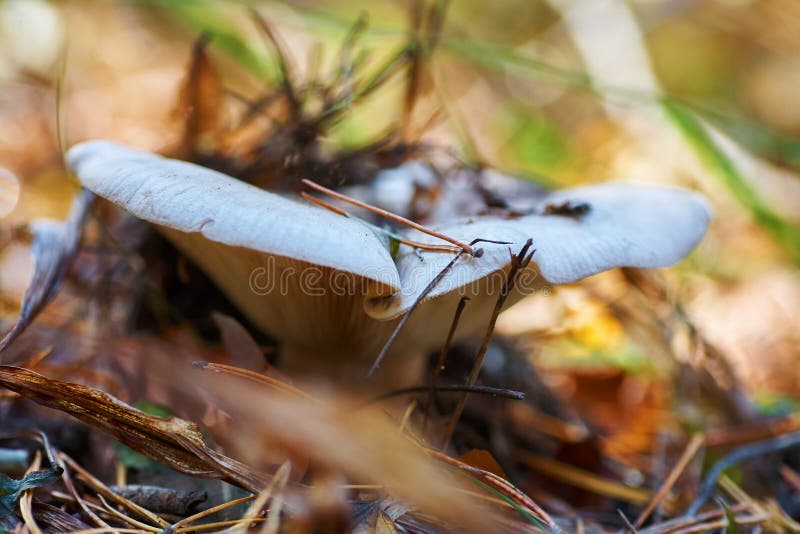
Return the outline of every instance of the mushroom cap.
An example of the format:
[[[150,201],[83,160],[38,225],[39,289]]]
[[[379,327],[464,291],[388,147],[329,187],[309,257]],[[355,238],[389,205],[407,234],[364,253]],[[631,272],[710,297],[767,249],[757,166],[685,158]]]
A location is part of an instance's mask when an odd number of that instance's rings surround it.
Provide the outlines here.
[[[514,218],[478,217],[459,223],[436,227],[436,231],[466,242],[479,238],[508,242],[504,245],[485,243],[474,245],[484,249],[481,257],[463,256],[425,298],[430,299],[458,290],[468,296],[480,290],[469,287],[485,277],[496,277],[489,286],[499,288],[512,253],[519,251],[528,239],[533,240],[535,266],[539,273],[530,270],[518,283],[519,291],[530,292],[547,284],[569,283],[617,267],[661,268],[676,264],[697,245],[704,235],[710,220],[710,208],[702,196],[684,189],[628,183],[606,183],[554,192],[542,199],[537,213]],[[396,261],[403,289],[391,296],[371,299],[366,303],[366,311],[374,318],[389,319],[405,313],[432,279],[445,268],[452,258],[438,253],[418,252],[404,246]],[[573,214],[547,214],[546,206],[566,206],[581,207]],[[405,236],[421,242],[436,242],[435,238],[410,230]]]
[[[328,211],[273,194],[226,175],[204,167],[147,153],[108,141],[90,141],[73,146],[68,152],[68,164],[83,186],[141,219],[183,233],[199,233],[209,241],[266,253],[354,274],[375,281],[375,294],[386,295],[399,290],[400,281],[389,251],[371,229],[357,220],[342,217]]]

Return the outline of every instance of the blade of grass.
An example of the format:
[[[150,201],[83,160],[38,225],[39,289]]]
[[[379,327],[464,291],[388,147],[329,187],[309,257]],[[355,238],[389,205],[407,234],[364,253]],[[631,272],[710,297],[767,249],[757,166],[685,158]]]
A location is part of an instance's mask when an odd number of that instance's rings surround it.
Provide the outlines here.
[[[672,99],[663,99],[661,105],[667,117],[682,135],[684,139],[708,169],[718,177],[740,204],[748,210],[756,221],[786,249],[795,263],[800,265],[800,229],[782,218],[760,197],[758,193],[747,181],[731,160],[712,139],[706,127],[697,119],[693,113]]]
[[[524,465],[536,471],[573,486],[578,487],[597,494],[639,505],[644,505],[652,499],[652,493],[643,489],[631,487],[624,484],[578,468],[562,462],[524,451],[518,451],[517,460]]]
[[[542,528],[548,528],[555,532],[561,532],[551,516],[527,495],[518,489],[514,485],[497,475],[469,465],[457,459],[452,458],[443,453],[430,449],[426,449],[427,453],[434,458],[446,464],[457,473],[484,489],[516,510],[531,522]]]
[[[221,49],[260,79],[276,87],[280,82],[280,77],[276,63],[267,51],[248,42],[243,31],[225,14],[237,11],[226,2],[216,2],[203,0],[183,1],[157,0],[141,0],[145,4],[157,5],[170,12],[185,25],[194,30],[207,32],[212,38],[213,45]],[[243,5],[241,12],[245,13]]]
[[[682,455],[669,474],[662,485],[636,520],[634,526],[636,528],[641,528],[647,519],[651,514],[662,502],[677,481],[685,469],[705,443],[705,435],[701,434],[695,434],[686,447]]]

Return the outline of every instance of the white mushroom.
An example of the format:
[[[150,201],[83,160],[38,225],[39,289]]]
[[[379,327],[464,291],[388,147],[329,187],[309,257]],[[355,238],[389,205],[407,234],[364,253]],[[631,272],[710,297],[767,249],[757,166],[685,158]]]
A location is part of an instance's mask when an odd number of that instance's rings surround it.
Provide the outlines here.
[[[702,196],[681,189],[624,183],[608,183],[554,192],[540,201],[541,207],[536,213],[515,218],[481,217],[463,223],[434,227],[441,233],[466,241],[477,237],[507,242],[507,246],[485,245],[483,257],[467,259],[455,265],[427,297],[432,298],[446,294],[505,268],[509,262],[508,250],[517,251],[532,237],[535,250],[534,260],[543,280],[537,285],[570,283],[603,271],[622,266],[646,268],[659,268],[673,265],[689,253],[702,239],[710,219],[710,211]],[[446,266],[450,258],[440,254],[425,252],[415,253],[407,250],[396,259],[403,290],[391,297],[370,299],[366,309],[373,317],[385,319],[404,313],[431,279]],[[575,210],[574,214],[546,214],[547,206]],[[412,239],[423,242],[433,242],[430,236],[415,234]]]
[[[434,278],[454,258],[452,253],[415,250],[404,244],[393,261],[383,240],[365,223],[252,187],[226,175],[188,163],[171,160],[104,141],[92,141],[75,146],[68,153],[69,164],[85,187],[138,217],[151,222],[214,280],[252,322],[283,343],[287,366],[340,375],[366,370],[400,318]],[[676,263],[700,241],[709,222],[709,211],[703,198],[685,190],[616,183],[562,191],[544,197],[536,213],[512,218],[479,217],[438,227],[438,231],[465,242],[480,238],[510,244],[481,243],[482,255],[463,254],[420,305],[396,343],[382,374],[416,374],[423,359],[406,357],[436,349],[443,341],[461,295],[471,297],[457,332],[460,338],[477,332],[486,325],[513,253],[531,238],[536,250],[535,259],[509,303],[545,284],[571,282],[616,266],[663,267]],[[409,229],[402,234],[415,241],[442,244],[436,238]]]

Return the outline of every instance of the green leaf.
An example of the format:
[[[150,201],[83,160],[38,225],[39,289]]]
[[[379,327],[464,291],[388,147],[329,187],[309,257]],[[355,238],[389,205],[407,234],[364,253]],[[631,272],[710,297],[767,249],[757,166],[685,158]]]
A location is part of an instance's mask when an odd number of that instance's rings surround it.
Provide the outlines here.
[[[732,161],[714,142],[705,128],[695,117],[693,113],[674,100],[665,99],[661,101],[662,109],[670,120],[707,168],[715,174],[739,202],[769,234],[786,249],[796,264],[800,265],[800,229],[781,218],[759,195],[745,179]]]
[[[503,129],[512,133],[504,150],[513,160],[512,166],[522,171],[526,175],[549,175],[572,160],[569,143],[556,124],[534,109],[525,109],[518,106],[514,106],[507,110]]]
[[[706,109],[695,105],[691,105],[692,109],[708,120],[727,135],[751,152],[775,164],[796,170],[800,170],[800,139],[783,134],[768,126],[739,116],[732,116]]]
[[[547,526],[507,496],[480,480],[458,469],[452,469],[456,474],[465,478],[474,484],[482,488],[496,497],[502,500],[523,516],[526,520],[543,530],[548,531]]]
[[[389,252],[392,259],[396,259],[397,255],[399,251],[400,243],[399,239],[389,236]]]
[[[14,479],[0,472],[0,518],[5,517],[13,512],[15,504],[23,491],[47,485],[56,481],[61,477],[62,471],[60,468],[50,468],[31,472],[27,474],[21,479]]]
[[[725,534],[743,534],[743,531],[737,521],[735,515],[731,510],[724,502],[720,502],[720,504],[723,508],[726,516],[727,524],[725,528]]]
[[[161,470],[162,466],[154,461],[126,446],[118,442],[114,444],[115,456],[120,463],[127,468],[140,470],[149,469]],[[166,419],[175,415],[169,408],[159,404],[146,401],[139,401],[132,406],[150,415]]]
[[[133,404],[134,407],[150,415],[165,419],[177,415],[169,408],[160,404],[147,401],[140,401]]]

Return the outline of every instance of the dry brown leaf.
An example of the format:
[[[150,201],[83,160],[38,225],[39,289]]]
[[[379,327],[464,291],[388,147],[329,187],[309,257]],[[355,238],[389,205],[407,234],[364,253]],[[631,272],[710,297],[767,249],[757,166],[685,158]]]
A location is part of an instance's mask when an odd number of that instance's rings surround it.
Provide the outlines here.
[[[223,90],[219,75],[206,50],[209,40],[209,35],[202,35],[197,41],[193,49],[189,70],[183,84],[178,105],[177,114],[185,120],[184,133],[178,152],[180,156],[210,156],[217,146],[218,138],[223,128],[224,119],[222,110],[224,109]]]
[[[452,466],[474,478],[502,495],[533,517],[537,517],[549,527],[555,529],[557,526],[553,518],[527,495],[503,478],[493,473],[467,464],[457,459],[452,458],[440,452],[429,449],[427,451],[430,456],[440,461]]]
[[[87,190],[83,190],[74,198],[69,217],[64,221],[40,220],[32,224],[33,237],[32,252],[35,259],[35,268],[33,278],[23,297],[22,307],[16,323],[0,342],[0,351],[2,351],[21,334],[45,306],[55,295],[78,249],[82,232],[83,222],[93,199],[94,195]]]
[[[57,534],[74,532],[91,528],[91,527],[76,517],[54,506],[45,503],[37,502],[33,502],[32,508],[33,514],[44,531],[48,533]]]
[[[185,474],[207,478],[220,478],[253,492],[259,492],[266,484],[266,477],[259,475],[243,464],[206,447],[201,433],[196,424],[176,417],[164,419],[150,415],[126,404],[105,392],[79,384],[50,379],[29,370],[12,366],[0,366],[0,385],[42,405],[65,412],[101,431],[106,432],[136,451],[154,460]]]
[[[507,479],[509,478],[492,454],[488,451],[480,449],[471,449],[459,457],[457,459],[466,464],[484,471],[492,473],[502,478]]]
[[[235,318],[219,312],[212,312],[212,319],[220,332],[224,346],[233,365],[254,371],[261,371],[267,364],[262,350],[246,329]]]
[[[316,472],[342,473],[356,484],[378,484],[391,498],[407,504],[410,508],[459,526],[470,526],[469,530],[484,531],[493,523],[493,511],[455,488],[469,488],[466,482],[440,463],[428,458],[424,450],[401,433],[394,422],[379,407],[352,408],[363,403],[330,393],[313,399],[283,392],[228,375],[201,374],[202,385],[213,397],[216,404],[229,413],[238,426],[229,436],[242,457],[253,463],[264,462],[265,450],[273,455],[279,453],[291,458],[308,458]]]

